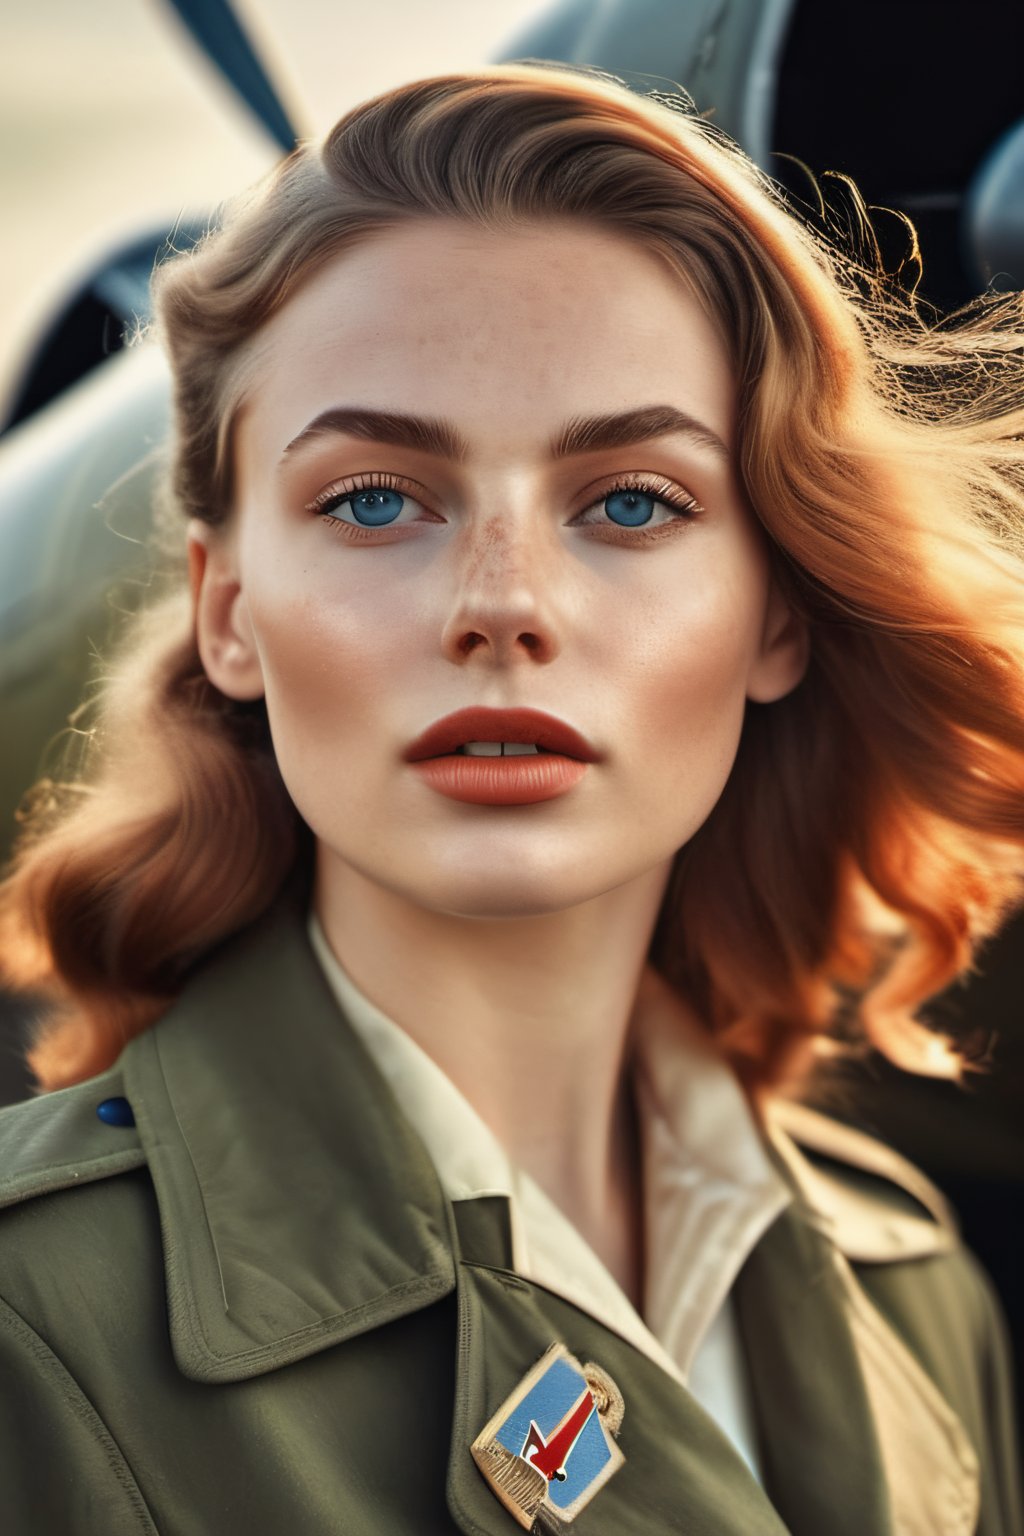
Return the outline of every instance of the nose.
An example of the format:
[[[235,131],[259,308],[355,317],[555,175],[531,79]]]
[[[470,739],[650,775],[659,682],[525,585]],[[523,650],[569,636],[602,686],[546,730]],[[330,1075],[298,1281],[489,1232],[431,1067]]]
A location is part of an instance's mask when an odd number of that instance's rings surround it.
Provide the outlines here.
[[[554,659],[561,650],[554,601],[557,552],[546,535],[527,520],[521,522],[513,516],[492,514],[466,535],[451,609],[444,625],[442,647],[448,659],[462,664],[471,654],[503,666],[525,658],[543,664]]]

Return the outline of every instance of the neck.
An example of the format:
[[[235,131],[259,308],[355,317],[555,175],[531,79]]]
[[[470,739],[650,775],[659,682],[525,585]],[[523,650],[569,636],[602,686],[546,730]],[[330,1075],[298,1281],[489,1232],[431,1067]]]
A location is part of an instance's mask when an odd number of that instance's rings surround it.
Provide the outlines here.
[[[572,1221],[635,1301],[641,1289],[640,1171],[636,1128],[627,1068],[629,1022],[668,872],[667,866],[572,909],[525,917],[481,920],[427,910],[374,883],[322,851],[318,864],[314,905],[330,947],[360,990],[435,1060],[502,1143],[514,1162],[539,1184]]]

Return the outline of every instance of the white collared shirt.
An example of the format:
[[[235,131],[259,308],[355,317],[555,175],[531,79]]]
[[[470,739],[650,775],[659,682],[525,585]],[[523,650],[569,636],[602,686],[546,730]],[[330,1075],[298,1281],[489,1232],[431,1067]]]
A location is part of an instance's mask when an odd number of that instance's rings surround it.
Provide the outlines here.
[[[309,939],[342,1010],[362,1040],[430,1154],[446,1196],[453,1201],[498,1195],[509,1198],[514,1271],[581,1309],[632,1344],[689,1389],[760,1478],[749,1385],[729,1293],[745,1258],[792,1197],[768,1156],[740,1085],[709,1037],[653,1012],[644,1017],[634,1042],[637,1103],[642,1136],[645,1218],[645,1292],[642,1316],[577,1229],[531,1177],[514,1165],[499,1141],[440,1067],[394,1022],[365,997],[332,952],[315,914],[310,914]]]

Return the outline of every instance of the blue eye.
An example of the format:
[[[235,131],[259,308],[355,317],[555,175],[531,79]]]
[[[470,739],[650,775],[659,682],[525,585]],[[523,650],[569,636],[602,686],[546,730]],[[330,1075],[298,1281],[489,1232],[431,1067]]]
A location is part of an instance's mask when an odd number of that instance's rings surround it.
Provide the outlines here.
[[[402,511],[405,499],[399,492],[389,489],[368,489],[350,494],[337,504],[342,505],[346,502],[351,506],[353,514],[359,523],[365,526],[381,526],[391,523]]]
[[[622,526],[633,527],[640,526],[648,522],[653,515],[657,502],[654,497],[639,490],[619,490],[608,495],[603,499],[605,508],[612,520]]]

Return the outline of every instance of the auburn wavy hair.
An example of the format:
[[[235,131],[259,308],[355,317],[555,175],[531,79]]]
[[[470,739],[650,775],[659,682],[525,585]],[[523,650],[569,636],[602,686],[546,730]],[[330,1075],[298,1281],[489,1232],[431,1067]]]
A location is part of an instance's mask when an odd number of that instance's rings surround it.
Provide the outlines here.
[[[179,514],[217,524],[232,516],[232,432],[260,329],[322,265],[372,233],[409,219],[444,216],[499,230],[530,220],[577,218],[623,234],[660,256],[699,298],[728,349],[738,385],[740,473],[787,598],[811,629],[811,663],[802,684],[777,703],[748,706],[737,759],[720,802],[677,858],[650,948],[653,964],[695,1003],[752,1092],[798,1077],[833,1036],[838,1001],[857,996],[860,1037],[908,1068],[956,1075],[957,1045],[916,1021],[916,1009],[969,965],[974,948],[1020,899],[1024,818],[1024,324],[1019,296],[982,301],[947,324],[928,317],[904,288],[888,280],[864,240],[844,254],[808,230],[743,154],[676,96],[637,96],[600,73],[524,64],[436,78],[397,88],[350,111],[322,141],[300,146],[193,251],[164,262],[154,276],[157,329],[172,362],[176,416],[169,492]],[[0,900],[3,972],[12,986],[45,993],[52,1005],[28,1054],[39,1083],[49,1089],[95,1074],[160,1013],[204,952],[267,908],[312,847],[275,765],[264,705],[232,702],[204,677],[188,594],[181,588],[142,616],[104,684],[89,756],[76,783],[38,788]]]

